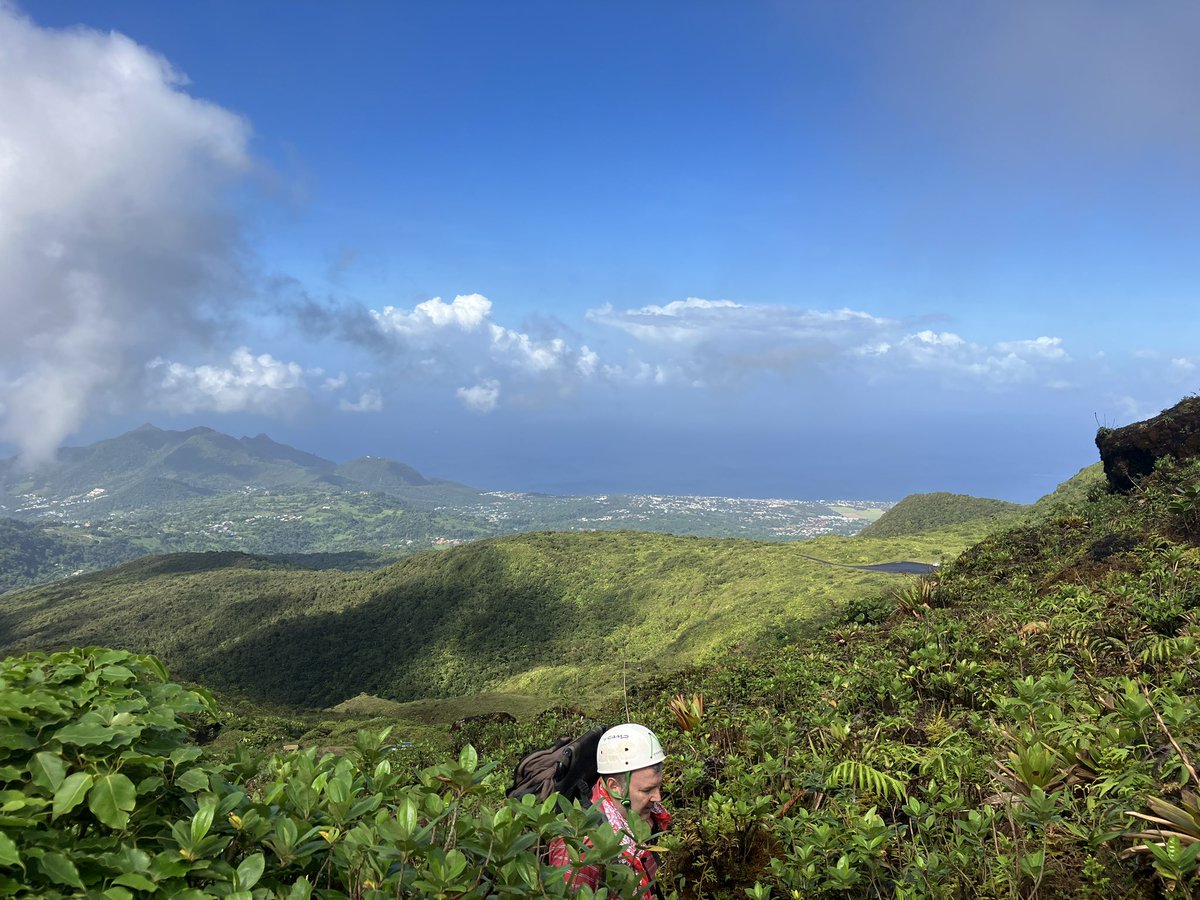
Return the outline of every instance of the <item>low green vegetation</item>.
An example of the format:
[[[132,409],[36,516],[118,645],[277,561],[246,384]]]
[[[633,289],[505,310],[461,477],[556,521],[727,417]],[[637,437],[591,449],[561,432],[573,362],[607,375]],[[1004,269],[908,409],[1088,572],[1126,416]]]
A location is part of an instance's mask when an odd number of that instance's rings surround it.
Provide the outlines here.
[[[1107,484],[1101,462],[1097,462],[1080,470],[1077,474],[1062,483],[1052,492],[1042,497],[1027,510],[1027,515],[1034,519],[1041,519],[1070,513],[1107,493]]]
[[[567,896],[561,873],[539,867],[536,846],[561,834],[577,852],[590,832],[590,858],[614,859],[620,846],[598,813],[546,803],[484,803],[494,763],[480,766],[476,751],[467,748],[454,760],[418,772],[392,761],[386,733],[359,732],[340,756],[309,751],[264,759],[243,751],[227,766],[206,762],[191,737],[217,713],[210,696],[170,683],[157,660],[112,650],[89,650],[5,660],[0,666],[0,713],[5,741],[0,742],[0,896],[33,898],[90,897],[123,900],[152,895],[186,900],[337,897]],[[628,895],[632,872],[615,865],[610,884]]]
[[[1006,501],[942,492],[909,495],[861,531],[864,536],[879,537],[891,537],[909,534],[918,534],[977,520],[1000,520],[1013,517],[1025,509],[1021,505]]]
[[[667,746],[666,802],[676,815],[672,831],[652,841],[661,851],[663,892],[685,898],[1195,897],[1200,888],[1200,804],[1196,796],[1200,732],[1200,463],[1162,464],[1130,497],[1095,492],[1069,512],[1015,524],[982,540],[928,578],[858,588],[818,630],[773,646],[728,646],[717,661],[634,679],[626,696],[594,704],[583,719],[575,710],[551,709],[525,720],[476,719],[446,736],[447,745],[405,743],[386,730],[396,709],[362,698],[371,727],[355,731],[352,717],[317,725],[291,751],[258,756],[251,750],[280,718],[225,711],[203,693],[172,686],[155,661],[105,649],[12,658],[0,665],[1,892],[16,896],[349,897],[353,898],[562,895],[562,873],[540,863],[539,849],[556,833],[575,845],[598,823],[583,810],[504,800],[508,768],[525,752],[600,721],[641,720],[656,729]],[[513,552],[527,578],[547,556],[537,539]],[[214,715],[253,739],[206,745]],[[634,896],[623,866],[607,866],[613,896]],[[612,852],[612,838],[592,830],[594,860]],[[653,560],[651,543],[636,560],[643,575]],[[479,559],[464,555],[454,563],[468,571]]]
[[[932,561],[965,547],[972,534],[952,531],[884,540],[824,538],[801,544],[760,543],[623,532],[527,535],[483,541],[409,558],[393,566],[369,572],[318,571],[232,552],[154,557],[7,596],[0,618],[3,652],[100,644],[157,655],[182,677],[263,700],[300,707],[328,707],[363,693],[398,701],[455,697],[492,691],[541,696],[568,695],[593,700],[618,693],[623,680],[720,657],[730,650],[775,647],[809,631],[847,596],[885,591],[903,578],[814,562],[804,552],[850,566],[904,559]]]

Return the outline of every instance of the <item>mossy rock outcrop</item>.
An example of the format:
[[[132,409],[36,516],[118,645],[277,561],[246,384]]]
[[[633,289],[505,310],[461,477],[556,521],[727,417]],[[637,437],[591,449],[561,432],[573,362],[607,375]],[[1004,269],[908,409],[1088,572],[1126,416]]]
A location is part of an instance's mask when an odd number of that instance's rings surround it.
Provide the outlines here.
[[[1156,460],[1163,457],[1171,457],[1178,460],[1200,456],[1200,397],[1191,396],[1154,417],[1116,429],[1101,428],[1095,437],[1110,490],[1123,494],[1132,489],[1137,480],[1152,472]]]

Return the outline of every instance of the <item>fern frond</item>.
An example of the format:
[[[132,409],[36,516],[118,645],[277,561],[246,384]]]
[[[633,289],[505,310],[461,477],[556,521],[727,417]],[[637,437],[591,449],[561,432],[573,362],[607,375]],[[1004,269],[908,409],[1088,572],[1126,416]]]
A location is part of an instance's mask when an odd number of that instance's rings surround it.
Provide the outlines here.
[[[845,760],[837,765],[827,778],[827,787],[848,786],[861,792],[875,795],[882,798],[902,802],[907,799],[906,787],[900,780],[876,769],[868,764],[853,760]]]

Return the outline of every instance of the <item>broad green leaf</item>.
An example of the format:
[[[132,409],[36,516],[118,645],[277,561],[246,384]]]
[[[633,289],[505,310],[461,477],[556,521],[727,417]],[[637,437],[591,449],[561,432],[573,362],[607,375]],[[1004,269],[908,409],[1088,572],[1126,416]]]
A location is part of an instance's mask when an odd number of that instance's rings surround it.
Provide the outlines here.
[[[0,749],[11,751],[16,750],[33,750],[39,746],[38,740],[23,728],[4,725],[0,725]]]
[[[58,790],[64,780],[66,767],[61,757],[56,754],[44,751],[36,754],[30,762],[31,779],[34,784],[45,789],[52,794]]]
[[[191,822],[191,836],[193,846],[199,843],[207,833],[212,824],[217,804],[217,796],[208,793],[199,800],[198,808]]]
[[[137,785],[137,793],[140,795],[159,792],[165,783],[163,777],[155,775],[142,779]]]
[[[64,854],[57,852],[48,852],[43,855],[38,864],[42,872],[56,883],[63,884],[82,889],[83,885],[78,870],[73,862]]]
[[[459,758],[459,763],[460,767],[470,772],[474,772],[478,764],[478,757],[477,752],[471,744],[468,744],[462,748]]]
[[[52,675],[46,679],[47,683],[54,684],[60,684],[83,674],[83,670],[79,666],[72,664],[66,664],[56,668]]]
[[[105,900],[133,900],[133,894],[129,891],[122,887],[113,887],[104,891],[101,895]]]
[[[208,774],[202,769],[194,768],[185,772],[175,779],[175,785],[190,793],[195,793],[203,790],[207,790],[209,786],[209,781]]]
[[[291,890],[287,896],[287,900],[309,900],[312,893],[312,886],[307,877],[303,876],[295,882]]]
[[[88,794],[88,806],[101,822],[116,830],[124,829],[128,822],[129,816],[136,804],[136,790],[131,780],[121,773],[107,774],[97,779]]]
[[[113,879],[113,884],[132,888],[136,890],[148,892],[153,892],[156,888],[155,882],[146,876],[135,872],[125,872]]]
[[[93,783],[93,776],[89,773],[77,772],[66,777],[54,795],[52,815],[52,820],[56,819],[70,811],[81,803]]]
[[[169,758],[171,762],[176,765],[196,760],[202,755],[203,751],[198,747],[194,746],[176,747],[171,752]]]
[[[259,852],[244,859],[238,867],[236,873],[238,887],[243,890],[249,890],[256,884],[261,877],[265,868],[265,858],[263,853]]]
[[[135,678],[134,674],[131,670],[124,666],[118,665],[106,666],[100,673],[103,680],[113,682],[123,682]]]
[[[112,649],[96,651],[93,658],[96,666],[102,667],[128,660],[134,655],[127,651]]]
[[[17,847],[10,837],[2,832],[0,832],[0,865],[11,867],[22,866],[20,857]]]
[[[103,744],[111,740],[119,734],[111,727],[94,722],[80,722],[64,727],[53,735],[62,743],[83,746]]]
[[[406,836],[410,835],[415,831],[417,823],[417,808],[413,801],[410,797],[406,797],[396,813],[397,822],[401,827]]]
[[[146,851],[127,846],[123,846],[119,851],[106,856],[105,863],[108,867],[124,873],[143,873],[149,871],[152,857]]]

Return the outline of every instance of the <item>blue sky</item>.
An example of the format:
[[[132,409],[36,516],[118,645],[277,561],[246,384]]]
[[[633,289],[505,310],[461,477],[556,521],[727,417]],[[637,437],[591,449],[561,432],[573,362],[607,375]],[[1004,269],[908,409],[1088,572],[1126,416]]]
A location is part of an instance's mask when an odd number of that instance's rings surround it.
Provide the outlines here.
[[[1200,358],[1194,300],[1200,272],[1200,61],[1190,47],[1200,12],[1190,4],[1042,3],[360,3],[344,8],[313,4],[44,2],[0,8],[0,233],[0,447],[33,459],[146,422],[269,435],[339,460],[368,453],[403,459],[428,473],[490,487],[581,492],[632,490],[763,496],[897,498],[914,491],[951,490],[1030,501],[1095,459],[1094,427],[1146,417],[1197,389]]]

